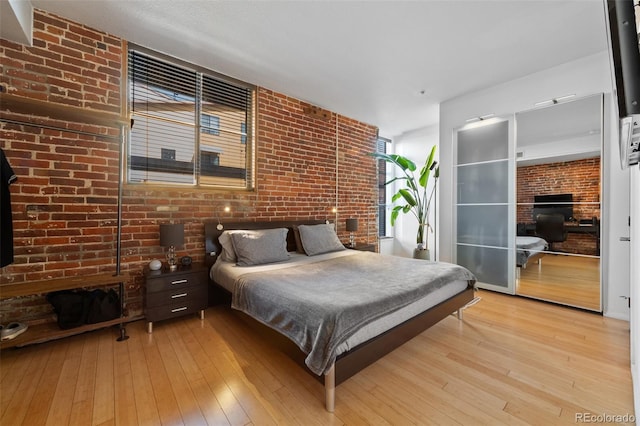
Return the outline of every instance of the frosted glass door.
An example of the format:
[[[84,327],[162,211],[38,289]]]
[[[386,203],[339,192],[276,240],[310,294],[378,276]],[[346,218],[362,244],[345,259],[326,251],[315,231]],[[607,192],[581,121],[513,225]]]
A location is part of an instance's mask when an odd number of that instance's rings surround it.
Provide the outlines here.
[[[511,194],[513,186],[511,175],[509,140],[509,121],[505,120],[462,128],[457,131],[455,143],[456,217],[456,255],[457,263],[467,268],[476,275],[479,286],[504,292],[513,293],[510,243],[513,230],[511,215]]]

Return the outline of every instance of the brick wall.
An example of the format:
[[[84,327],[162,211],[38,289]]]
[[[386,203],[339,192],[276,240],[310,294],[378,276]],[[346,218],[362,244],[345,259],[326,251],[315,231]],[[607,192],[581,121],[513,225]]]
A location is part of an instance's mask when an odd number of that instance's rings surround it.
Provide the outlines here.
[[[600,157],[567,162],[560,162],[522,167],[517,168],[517,223],[533,223],[532,210],[535,195],[562,194],[569,193],[573,194],[573,215],[576,220],[583,219],[600,218]],[[569,233],[566,241],[562,243],[554,243],[554,248],[567,252],[592,255],[597,254],[597,240],[593,235]]]
[[[142,269],[151,259],[164,257],[164,250],[159,245],[159,224],[172,221],[185,223],[185,245],[177,250],[180,256],[188,254],[198,261],[204,258],[204,222],[212,220],[251,220],[338,219],[338,231],[343,242],[348,240],[343,219],[355,215],[363,225],[357,235],[359,242],[377,236],[374,205],[376,201],[375,162],[365,154],[375,150],[376,128],[334,113],[326,120],[304,114],[308,103],[259,87],[257,97],[256,190],[252,192],[178,188],[153,185],[124,185],[122,208],[122,246],[121,269],[135,276],[127,283],[127,306],[132,316],[142,313]],[[0,284],[115,271],[119,149],[119,129],[115,127],[9,113],[5,111],[0,126],[0,141],[9,161],[19,178],[11,187],[14,228],[15,263],[1,269]],[[122,58],[125,49],[121,39],[53,15],[36,11],[33,48],[0,39],[0,55],[3,59],[0,82],[9,94],[46,101],[51,105],[66,105],[104,113],[121,113],[121,89],[126,79]],[[2,301],[0,324],[11,320],[50,317],[51,309],[41,296]],[[47,126],[97,133],[102,136],[48,129]],[[223,213],[224,206],[231,206],[231,213]],[[31,120],[39,125],[15,123]]]

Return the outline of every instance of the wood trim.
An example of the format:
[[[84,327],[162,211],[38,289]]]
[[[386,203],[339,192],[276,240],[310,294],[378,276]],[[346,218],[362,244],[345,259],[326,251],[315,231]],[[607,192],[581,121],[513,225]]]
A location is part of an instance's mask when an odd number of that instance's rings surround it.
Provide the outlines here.
[[[47,293],[55,291],[86,287],[93,287],[102,286],[110,284],[116,284],[127,281],[131,276],[127,273],[116,275],[110,272],[101,274],[67,277],[48,280],[25,282],[5,284],[0,286],[0,300],[30,295]]]
[[[30,98],[4,93],[0,93],[0,118],[9,119],[9,113],[28,115],[27,121],[34,126],[41,124],[41,118],[79,123],[110,127],[119,127],[122,125],[128,125],[129,121],[124,117],[115,113],[100,111],[54,103],[42,100]]]

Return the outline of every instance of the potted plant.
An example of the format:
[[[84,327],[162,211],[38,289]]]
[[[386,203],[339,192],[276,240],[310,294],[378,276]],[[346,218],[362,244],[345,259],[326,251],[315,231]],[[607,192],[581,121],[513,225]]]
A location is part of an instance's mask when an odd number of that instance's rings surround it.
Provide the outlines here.
[[[429,214],[439,176],[439,168],[434,160],[436,145],[431,148],[424,164],[416,175],[417,167],[414,162],[403,156],[395,154],[375,153],[370,154],[374,157],[395,165],[401,169],[402,175],[385,182],[385,186],[397,181],[404,181],[404,187],[400,188],[392,197],[392,203],[400,200],[402,204],[394,206],[391,215],[390,221],[393,226],[401,212],[405,214],[410,213],[414,215],[418,222],[416,241],[417,246],[414,250],[414,258],[429,259],[429,252],[427,241],[427,233],[429,229],[433,229],[429,222]],[[431,172],[433,172],[434,184],[428,193],[428,185]]]

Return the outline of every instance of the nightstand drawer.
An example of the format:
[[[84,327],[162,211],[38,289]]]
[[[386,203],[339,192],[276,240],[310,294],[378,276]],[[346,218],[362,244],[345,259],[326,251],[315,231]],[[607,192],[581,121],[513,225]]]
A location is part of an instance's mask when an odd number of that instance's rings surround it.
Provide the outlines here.
[[[207,304],[206,293],[204,297],[196,298],[182,299],[166,305],[158,306],[152,308],[148,308],[145,315],[147,320],[150,322],[173,318],[187,314],[195,313],[206,308]]]
[[[149,307],[157,307],[166,305],[170,305],[178,303],[187,303],[193,301],[208,301],[208,294],[206,285],[204,286],[200,285],[194,286],[176,288],[171,290],[159,292],[149,292],[147,295],[146,305]]]
[[[175,291],[196,286],[207,286],[207,278],[206,273],[200,272],[202,273],[177,273],[166,276],[161,275],[157,277],[147,276],[146,284],[147,288],[147,293],[151,293],[169,291]]]

